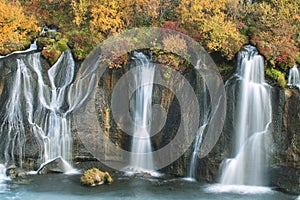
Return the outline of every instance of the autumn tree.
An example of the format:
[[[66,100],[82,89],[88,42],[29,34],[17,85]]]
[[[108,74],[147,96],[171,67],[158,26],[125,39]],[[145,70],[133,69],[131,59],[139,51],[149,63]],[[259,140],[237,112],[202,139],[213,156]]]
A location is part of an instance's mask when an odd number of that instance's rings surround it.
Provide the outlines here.
[[[78,0],[80,1],[75,0],[71,0],[71,4],[74,15],[74,19],[73,22],[78,26],[79,26],[84,23],[85,23],[88,18],[88,10],[91,5],[91,2],[88,0]]]
[[[37,34],[39,30],[36,19],[34,17],[25,15],[21,6],[16,1],[12,1],[0,0],[0,54],[6,54],[12,51],[22,49],[29,45],[33,37]]]
[[[98,0],[91,9],[91,16],[90,27],[93,32],[98,34],[99,38],[103,35],[107,36],[111,33],[116,33],[123,29],[125,27],[126,23],[126,7],[125,0],[113,0],[115,1],[107,0]]]
[[[246,37],[241,34],[238,28],[236,21],[234,20],[235,16],[227,10],[233,10],[238,6],[239,0],[217,0],[213,1],[201,0],[181,0],[181,1],[177,9],[178,16],[180,20],[180,23],[184,25],[188,29],[194,29],[202,34],[202,39],[201,44],[205,46],[208,50],[213,51],[220,51],[225,56],[230,59],[234,58],[233,57],[243,44],[247,43]]]
[[[132,13],[131,20],[131,24],[134,26],[157,25],[161,24],[164,20],[170,20],[170,19],[174,14],[175,7],[177,6],[176,1],[168,0],[133,0],[131,4],[129,6],[131,7]]]
[[[299,10],[300,2],[292,0],[272,0],[266,1],[249,5],[247,15],[247,23],[249,27],[249,32],[251,39],[251,41],[266,58],[273,67],[278,67],[282,70],[286,70],[294,65],[296,61],[300,62],[300,38],[299,34],[300,30],[300,14]]]

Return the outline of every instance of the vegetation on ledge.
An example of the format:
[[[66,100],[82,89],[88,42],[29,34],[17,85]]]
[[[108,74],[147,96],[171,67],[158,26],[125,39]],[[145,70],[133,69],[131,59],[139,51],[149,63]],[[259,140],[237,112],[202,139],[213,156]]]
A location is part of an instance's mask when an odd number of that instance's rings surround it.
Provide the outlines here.
[[[41,47],[42,51],[42,54],[50,63],[52,65],[57,61],[60,56],[62,52],[68,49],[68,44],[67,46],[68,40],[69,39],[61,37],[61,33],[57,32],[47,32],[45,33],[39,37],[37,43],[40,49]]]
[[[46,25],[56,27],[62,40],[49,41],[43,54],[51,63],[55,61],[60,52],[66,45],[72,49],[75,59],[83,60],[93,48],[107,37],[133,27],[141,27],[150,26],[168,28],[189,35],[197,41],[209,52],[219,52],[228,60],[232,60],[243,45],[249,43],[257,47],[259,51],[266,59],[266,65],[270,68],[267,72],[271,77],[278,81],[282,80],[282,74],[286,77],[287,72],[296,62],[300,62],[300,23],[299,0],[256,0],[252,1],[240,0],[217,0],[213,1],[205,0],[136,0],[132,1],[122,0],[21,0],[0,0],[0,54],[4,55],[12,51],[26,48],[39,32],[39,27]],[[283,86],[282,82],[278,84]]]
[[[287,83],[286,84],[285,74],[282,72],[276,69],[272,68],[267,68],[266,73],[266,75],[270,77],[277,82],[279,86],[283,88],[285,87]]]

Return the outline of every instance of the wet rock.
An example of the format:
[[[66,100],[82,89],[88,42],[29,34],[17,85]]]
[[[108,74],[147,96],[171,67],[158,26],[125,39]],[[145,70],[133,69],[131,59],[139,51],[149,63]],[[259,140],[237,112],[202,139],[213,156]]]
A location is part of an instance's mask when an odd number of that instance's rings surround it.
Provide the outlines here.
[[[26,176],[26,171],[13,165],[9,166],[6,170],[6,176],[12,179],[19,178],[17,177],[25,178]]]
[[[274,185],[279,188],[279,190],[293,194],[300,194],[300,169],[295,168],[286,166],[287,165],[273,165],[271,169],[271,181],[272,185]]]
[[[38,174],[42,174],[57,173],[64,173],[68,171],[68,170],[71,166],[61,157],[58,157],[42,165],[37,171]]]
[[[271,185],[277,187],[281,190],[287,192],[295,194],[300,194],[300,139],[299,135],[300,125],[300,94],[299,90],[295,89],[289,89],[287,88],[283,90],[275,88],[273,92],[273,128],[274,150],[273,154],[271,158],[272,166],[270,171]]]

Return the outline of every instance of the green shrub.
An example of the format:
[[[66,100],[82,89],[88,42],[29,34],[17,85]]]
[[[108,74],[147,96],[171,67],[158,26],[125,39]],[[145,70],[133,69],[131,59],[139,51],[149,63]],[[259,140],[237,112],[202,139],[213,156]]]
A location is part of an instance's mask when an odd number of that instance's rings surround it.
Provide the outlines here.
[[[266,75],[267,75],[277,82],[280,87],[284,88],[286,86],[286,82],[285,75],[284,73],[276,69],[272,68],[267,68],[266,71]]]

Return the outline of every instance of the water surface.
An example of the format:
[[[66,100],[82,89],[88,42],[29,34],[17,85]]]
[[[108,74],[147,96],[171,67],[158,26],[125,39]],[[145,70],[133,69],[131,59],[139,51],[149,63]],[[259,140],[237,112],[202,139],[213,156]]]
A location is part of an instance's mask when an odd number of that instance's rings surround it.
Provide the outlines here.
[[[120,175],[119,177],[114,176],[114,183],[110,185],[103,185],[95,187],[87,187],[80,185],[80,175],[71,175],[53,174],[51,175],[32,175],[21,181],[13,180],[0,183],[0,199],[29,200],[35,199],[38,200],[49,200],[70,199],[74,200],[79,199],[87,199],[91,200],[96,199],[145,199],[194,199],[207,200],[211,199],[218,200],[229,200],[233,199],[250,200],[293,200],[297,199],[297,196],[290,195],[270,189],[265,191],[258,190],[255,193],[255,189],[248,193],[242,189],[234,191],[227,190],[217,185],[204,185],[194,181],[189,181],[182,179],[177,179],[162,177],[155,178],[131,177]]]

